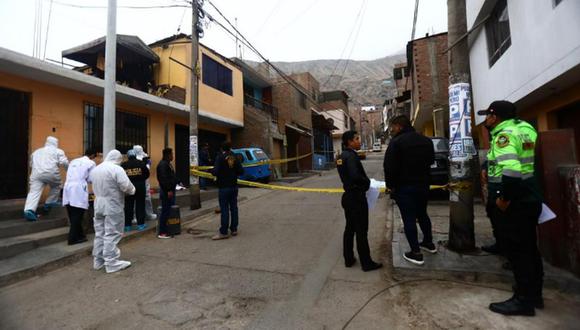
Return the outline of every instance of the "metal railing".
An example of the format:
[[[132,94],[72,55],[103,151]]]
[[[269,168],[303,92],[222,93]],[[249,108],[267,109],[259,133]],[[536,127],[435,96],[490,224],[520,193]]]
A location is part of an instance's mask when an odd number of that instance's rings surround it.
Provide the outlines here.
[[[261,101],[245,93],[244,98],[244,104],[264,111],[270,114],[272,122],[277,122],[278,120],[278,109],[274,106],[270,104]]]

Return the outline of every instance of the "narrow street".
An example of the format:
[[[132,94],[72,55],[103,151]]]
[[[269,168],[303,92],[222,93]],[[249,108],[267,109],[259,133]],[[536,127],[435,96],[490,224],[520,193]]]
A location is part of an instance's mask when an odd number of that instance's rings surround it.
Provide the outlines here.
[[[0,289],[0,329],[341,329],[349,322],[348,329],[462,328],[502,329],[513,328],[539,329],[544,328],[569,328],[574,324],[579,301],[562,294],[546,290],[547,308],[535,318],[509,318],[487,311],[489,302],[506,298],[509,288],[498,284],[497,289],[448,282],[424,281],[388,288],[395,282],[391,271],[388,240],[391,223],[386,197],[382,196],[370,219],[369,237],[373,257],[386,265],[382,270],[365,273],[358,267],[345,268],[342,259],[341,243],[344,220],[339,195],[286,192],[269,192],[243,187],[241,194],[249,198],[240,205],[240,231],[238,236],[220,242],[209,239],[217,229],[219,216],[212,214],[197,220],[173,240],[158,240],[151,235],[121,246],[122,258],[132,261],[134,265],[127,270],[110,275],[91,269],[92,259],[88,257],[54,272]],[[339,181],[335,169],[297,183],[307,187],[339,187]],[[375,153],[363,162],[370,177],[382,179],[382,153]],[[557,309],[549,305],[556,301],[560,302]]]

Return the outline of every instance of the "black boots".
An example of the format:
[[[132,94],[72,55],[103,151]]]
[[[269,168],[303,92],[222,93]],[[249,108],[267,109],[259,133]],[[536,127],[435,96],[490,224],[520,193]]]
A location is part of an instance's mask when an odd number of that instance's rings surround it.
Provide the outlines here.
[[[483,251],[491,254],[495,254],[496,255],[501,253],[501,251],[497,243],[494,243],[494,244],[486,246],[482,246],[481,249]]]
[[[521,297],[515,295],[511,298],[503,302],[493,303],[489,304],[489,309],[494,312],[505,315],[513,315],[530,316],[534,316],[535,312],[534,305],[529,301],[525,300]]]

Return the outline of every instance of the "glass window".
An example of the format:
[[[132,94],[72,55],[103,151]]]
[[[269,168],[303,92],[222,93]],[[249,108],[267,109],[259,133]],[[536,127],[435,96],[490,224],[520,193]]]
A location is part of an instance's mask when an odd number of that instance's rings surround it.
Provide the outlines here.
[[[147,117],[139,114],[128,113],[117,110],[115,118],[116,127],[115,131],[116,137],[116,149],[124,154],[135,145],[139,145],[143,146],[144,150],[148,150],[147,137],[148,133],[147,126]],[[86,103],[84,107],[84,145],[85,151],[89,148],[95,148],[102,152],[103,132],[103,110],[102,106],[93,104]]]
[[[233,95],[232,88],[232,71],[228,68],[219,63],[207,56],[208,55],[203,54],[202,59],[202,79],[203,83],[207,85],[223,92],[229,95]]]
[[[394,76],[395,80],[399,80],[403,78],[403,75],[402,68],[395,68],[394,71]]]
[[[249,162],[250,161],[254,160],[254,159],[251,153],[249,152],[251,151],[246,150],[244,151],[246,158],[247,158]]]
[[[264,160],[268,159],[268,157],[265,152],[264,152],[261,150],[255,150],[254,153],[255,159],[260,160]]]
[[[511,44],[511,37],[510,33],[508,9],[506,0],[499,0],[493,10],[489,19],[486,24],[486,33],[488,45],[489,61],[491,66],[504,54]]]
[[[434,151],[437,152],[448,152],[448,143],[447,139],[432,139],[432,140],[434,147]]]

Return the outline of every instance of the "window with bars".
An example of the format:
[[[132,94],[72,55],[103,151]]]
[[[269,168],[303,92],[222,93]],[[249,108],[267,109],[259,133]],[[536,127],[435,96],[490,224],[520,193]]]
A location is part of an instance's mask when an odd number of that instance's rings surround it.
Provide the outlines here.
[[[124,112],[117,110],[115,118],[116,145],[116,149],[124,154],[135,145],[139,145],[143,146],[144,150],[148,150],[147,136],[148,131],[147,126],[147,117],[142,115]],[[84,108],[84,147],[85,151],[89,148],[96,148],[96,150],[102,151],[103,133],[103,109],[101,105],[85,103]]]
[[[233,95],[232,86],[232,70],[226,67],[204,54],[203,53],[202,60],[202,68],[203,72],[202,79],[203,83],[220,91],[229,95]]]
[[[499,0],[486,24],[486,33],[488,45],[489,61],[491,67],[503,54],[504,54],[511,44],[511,37],[509,23],[509,17],[507,4],[507,0]]]

